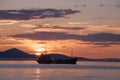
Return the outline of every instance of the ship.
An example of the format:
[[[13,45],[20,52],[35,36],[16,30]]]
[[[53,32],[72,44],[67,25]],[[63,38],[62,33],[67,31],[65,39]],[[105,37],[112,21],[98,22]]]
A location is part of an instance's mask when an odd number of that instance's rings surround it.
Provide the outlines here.
[[[41,54],[39,58],[37,59],[39,60],[35,60],[40,64],[76,64],[77,60],[77,58],[71,57],[61,54]]]

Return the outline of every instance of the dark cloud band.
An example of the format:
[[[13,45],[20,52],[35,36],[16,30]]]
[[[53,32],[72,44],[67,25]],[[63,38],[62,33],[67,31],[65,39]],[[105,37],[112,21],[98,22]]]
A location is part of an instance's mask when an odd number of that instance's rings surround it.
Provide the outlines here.
[[[105,33],[98,33],[94,34],[82,35],[69,34],[62,32],[34,32],[36,33],[22,34],[18,34],[11,37],[24,38],[26,38],[34,40],[63,40],[72,39],[85,41],[90,42],[120,42],[120,34]]]
[[[50,29],[58,29],[71,30],[77,30],[86,29],[83,27],[79,27],[73,26],[75,27],[70,27],[58,26],[51,26],[53,27],[49,26],[51,27],[42,25],[36,25],[39,26],[32,29],[42,29],[40,28],[45,29],[45,28]]]
[[[26,9],[22,9],[20,10],[0,10],[0,19],[4,19],[19,20],[26,20],[35,19],[50,18],[55,18],[64,17],[66,15],[74,14],[79,12],[81,11],[69,9],[40,9],[36,10]]]

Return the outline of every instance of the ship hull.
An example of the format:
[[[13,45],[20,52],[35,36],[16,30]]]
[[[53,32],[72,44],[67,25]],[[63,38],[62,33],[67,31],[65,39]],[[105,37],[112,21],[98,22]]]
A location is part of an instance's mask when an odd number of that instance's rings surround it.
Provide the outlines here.
[[[36,61],[40,64],[76,64],[77,60],[78,59],[74,58],[73,59],[61,60],[63,59],[55,60],[50,60],[46,61],[38,60]]]
[[[46,54],[44,55],[42,54],[37,61],[39,64],[76,64],[77,60],[77,58],[71,57],[61,54]]]

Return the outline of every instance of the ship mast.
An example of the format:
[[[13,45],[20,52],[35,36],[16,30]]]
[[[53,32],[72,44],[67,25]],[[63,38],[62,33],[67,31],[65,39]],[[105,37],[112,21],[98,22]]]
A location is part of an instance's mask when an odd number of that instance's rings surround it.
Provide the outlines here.
[[[47,54],[47,50],[45,48],[44,54],[46,55]]]
[[[71,49],[71,55],[73,58],[73,49]]]

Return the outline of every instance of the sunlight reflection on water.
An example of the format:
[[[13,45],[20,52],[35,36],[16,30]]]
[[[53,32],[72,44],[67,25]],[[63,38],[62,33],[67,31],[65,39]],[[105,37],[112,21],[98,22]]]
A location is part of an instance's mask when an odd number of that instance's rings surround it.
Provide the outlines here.
[[[34,61],[29,62],[21,61],[12,61],[14,62],[6,61],[2,61],[4,62],[0,62],[0,80],[119,80],[120,78],[119,76],[120,72],[120,66],[119,62],[101,62],[78,62],[77,65],[67,64],[69,65],[63,64],[38,64]],[[6,76],[7,73],[7,78]]]

